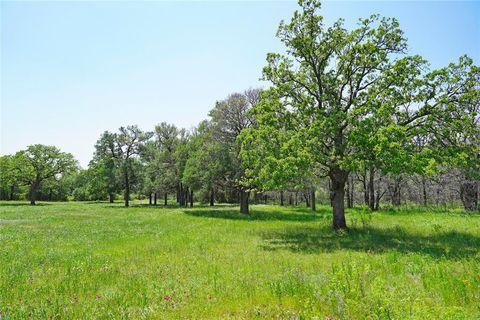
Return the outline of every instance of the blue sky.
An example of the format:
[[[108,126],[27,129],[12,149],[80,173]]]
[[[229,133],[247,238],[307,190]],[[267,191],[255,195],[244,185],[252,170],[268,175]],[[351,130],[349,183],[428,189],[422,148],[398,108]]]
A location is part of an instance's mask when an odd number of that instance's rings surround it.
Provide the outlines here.
[[[274,35],[280,20],[289,18],[297,6],[295,2],[280,1],[260,2],[253,1],[233,2],[125,2],[121,1],[95,2],[11,2],[1,1],[0,6],[1,46],[0,82],[0,154],[10,154],[35,143],[54,145],[73,154],[85,168],[92,156],[93,145],[103,131],[114,130],[123,125],[136,124],[147,130],[153,129],[154,125],[164,121],[189,129],[206,117],[216,101],[226,97],[229,93],[263,85],[259,80],[267,52],[282,51],[282,46]],[[323,3],[322,13],[329,24],[342,16],[348,26],[353,26],[358,18],[375,13],[397,17],[408,39],[411,54],[420,54],[431,62],[433,68],[444,66],[466,53],[480,64],[480,1],[458,2],[329,1]]]

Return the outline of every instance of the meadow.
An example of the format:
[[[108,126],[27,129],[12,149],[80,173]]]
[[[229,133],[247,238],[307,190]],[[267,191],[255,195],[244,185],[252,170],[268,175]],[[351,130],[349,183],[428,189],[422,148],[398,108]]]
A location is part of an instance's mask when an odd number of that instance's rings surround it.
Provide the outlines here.
[[[459,209],[424,209],[420,207],[387,209],[372,214],[361,208],[347,210],[348,232],[334,232],[331,227],[331,207],[320,205],[315,213],[300,207],[253,205],[249,216],[240,215],[237,207],[227,205],[188,208],[168,207],[152,207],[136,201],[127,209],[120,204],[89,202],[38,203],[35,207],[23,202],[0,202],[0,319],[250,319],[254,318],[305,319],[480,319],[480,214],[466,214]]]

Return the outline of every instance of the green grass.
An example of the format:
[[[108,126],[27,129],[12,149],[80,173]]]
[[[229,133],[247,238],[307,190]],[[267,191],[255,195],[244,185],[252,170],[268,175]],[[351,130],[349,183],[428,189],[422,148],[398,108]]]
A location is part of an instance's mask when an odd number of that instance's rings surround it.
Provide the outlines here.
[[[250,319],[255,318],[316,319],[480,319],[480,215],[464,215],[459,209],[440,212],[421,210],[388,210],[370,215],[360,209],[348,211],[347,220],[351,227],[349,233],[336,233],[331,230],[330,207],[320,207],[316,214],[304,209],[273,206],[252,206],[252,216],[240,216],[236,207],[156,208],[140,205],[125,209],[120,204],[96,203],[42,203],[34,207],[21,203],[0,202],[0,319],[48,318],[61,319],[192,319],[221,318]]]

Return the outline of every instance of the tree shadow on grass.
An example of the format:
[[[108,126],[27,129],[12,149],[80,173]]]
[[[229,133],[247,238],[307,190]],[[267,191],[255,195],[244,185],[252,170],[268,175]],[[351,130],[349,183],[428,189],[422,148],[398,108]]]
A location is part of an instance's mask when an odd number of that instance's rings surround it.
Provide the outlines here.
[[[114,204],[108,203],[103,206],[104,208],[119,209],[139,208],[148,209],[168,209],[183,208],[181,207],[180,207],[176,204],[168,204],[166,207],[163,203],[156,206],[155,205],[143,204],[130,204],[129,207],[125,207],[123,203],[118,203]]]
[[[107,205],[112,205],[112,206],[116,203],[118,203],[117,204],[121,202],[118,202],[111,203],[107,200],[99,200],[95,201],[75,201],[75,202],[88,205],[98,205],[102,204]]]
[[[180,206],[178,203],[170,202],[165,206],[162,199],[162,202],[159,202],[156,206],[153,204],[151,205],[147,203],[134,203],[129,205],[129,208],[138,208],[157,209],[168,208],[173,209],[175,208],[187,210],[207,209],[216,210],[221,210],[225,208],[238,208],[238,204],[232,204],[224,203],[216,204],[213,206],[206,204],[194,203],[194,207],[186,206]],[[103,202],[91,202],[87,204],[104,204],[104,207],[113,208],[124,208],[125,210],[124,202],[116,202],[112,204],[107,201]]]
[[[4,207],[2,206],[9,207],[28,206],[34,207],[41,206],[48,206],[53,204],[51,203],[36,203],[35,205],[31,205],[30,202],[15,202],[1,201],[0,203],[0,207]]]
[[[152,205],[146,204],[130,204],[130,206],[128,207],[135,208],[140,208],[157,209],[174,208],[178,208],[180,207],[176,204],[167,204],[167,206],[164,205],[163,202],[160,204],[154,205],[153,203]],[[115,206],[112,205],[112,207],[121,208],[125,208],[124,204],[122,202],[122,204]]]
[[[247,215],[239,213],[238,207],[234,209],[230,207],[229,209],[221,208],[205,210],[192,208],[184,210],[183,212],[188,215],[198,217],[216,218],[220,219],[254,221],[267,221],[271,220],[284,221],[290,221],[305,222],[318,221],[323,219],[323,214],[319,212],[313,212],[300,209],[290,208],[283,211],[279,210],[274,211],[262,209],[257,207],[251,210],[251,213]]]
[[[263,249],[271,251],[285,249],[301,253],[328,253],[343,250],[380,254],[390,251],[396,251],[402,253],[415,253],[428,255],[434,258],[444,258],[454,260],[472,257],[480,254],[480,237],[470,234],[451,231],[432,234],[416,234],[407,232],[399,226],[391,228],[378,228],[369,226],[355,229],[351,229],[347,232],[339,233],[332,230],[330,226],[323,226],[319,227],[296,227],[263,233],[262,237],[264,241]]]

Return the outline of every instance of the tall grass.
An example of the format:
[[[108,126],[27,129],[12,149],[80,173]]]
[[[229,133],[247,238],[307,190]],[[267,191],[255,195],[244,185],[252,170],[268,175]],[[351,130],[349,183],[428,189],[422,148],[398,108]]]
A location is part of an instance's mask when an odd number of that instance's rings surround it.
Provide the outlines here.
[[[125,209],[120,204],[94,203],[46,203],[33,207],[20,203],[0,202],[0,319],[36,319],[203,319],[207,318],[362,319],[480,319],[480,215],[464,215],[459,209],[441,211],[407,208],[371,213],[361,208],[348,211],[347,219],[351,227],[350,232],[336,233],[330,229],[330,208],[321,206],[315,214],[305,209],[273,206],[253,206],[251,216],[239,216],[237,207],[157,208],[140,205]]]

